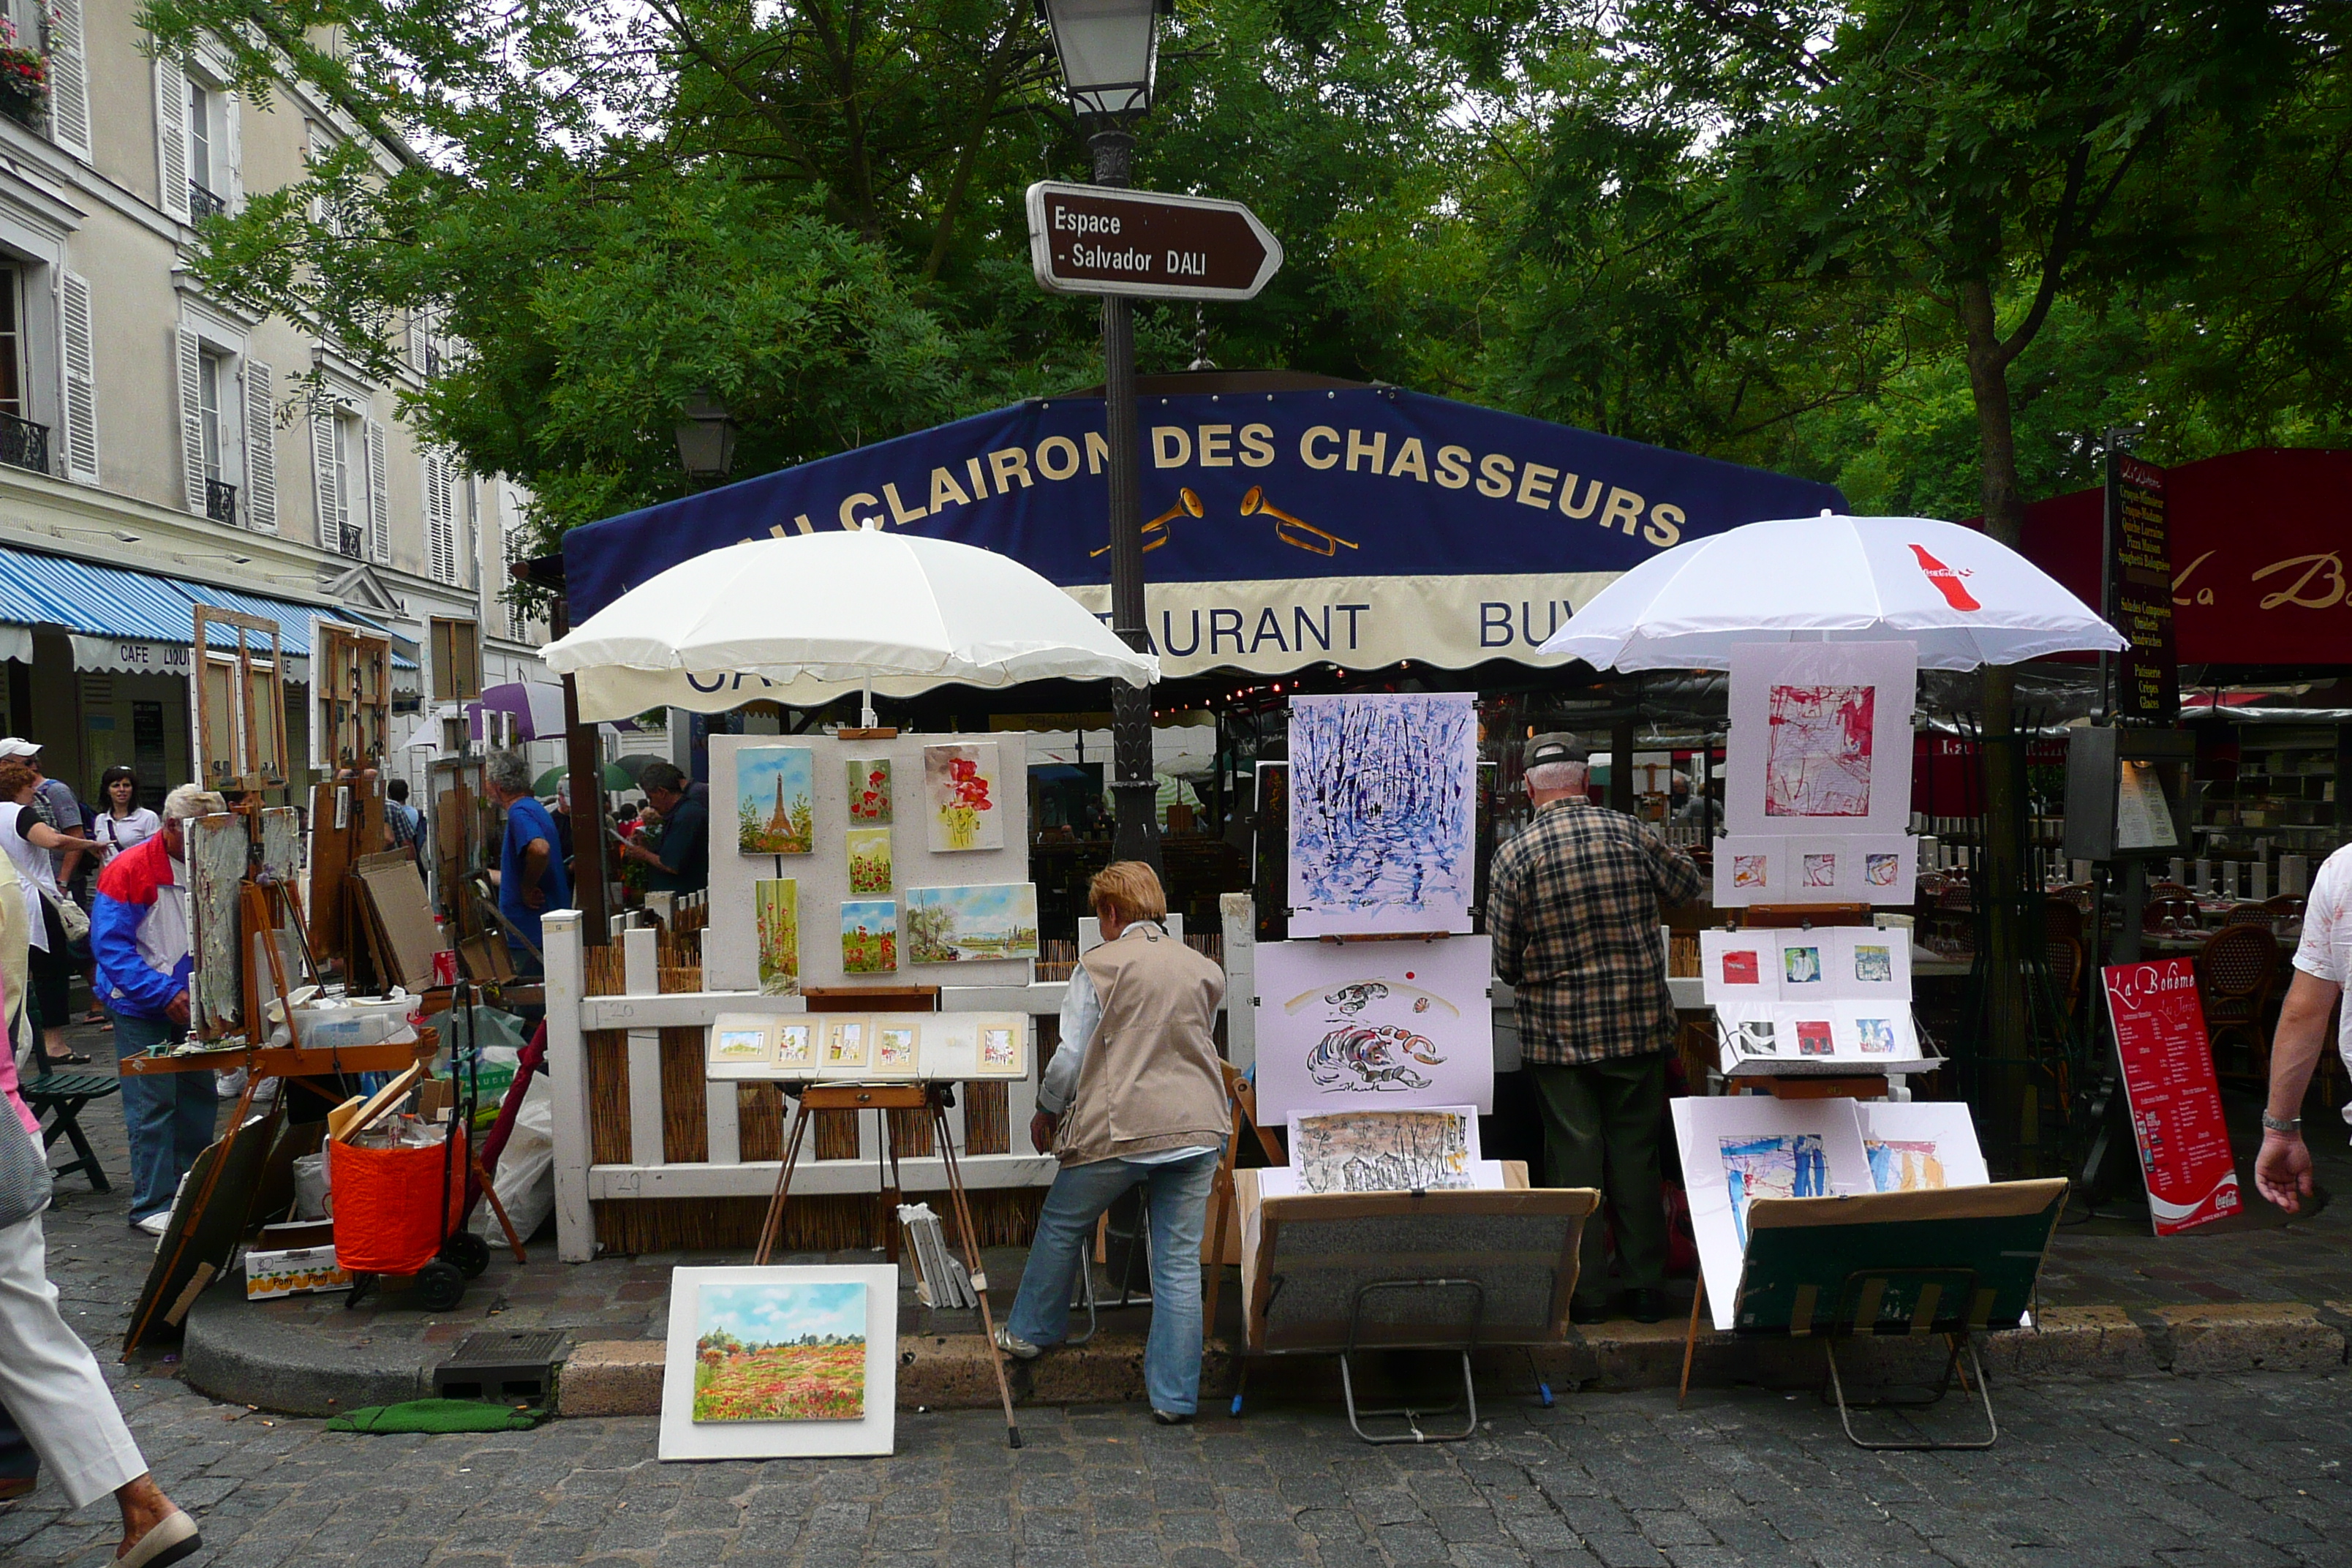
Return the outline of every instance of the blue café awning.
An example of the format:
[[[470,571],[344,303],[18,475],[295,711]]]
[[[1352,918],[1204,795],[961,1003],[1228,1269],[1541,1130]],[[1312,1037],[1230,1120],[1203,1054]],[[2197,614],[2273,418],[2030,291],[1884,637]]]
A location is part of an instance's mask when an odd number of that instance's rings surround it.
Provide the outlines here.
[[[184,675],[194,636],[194,606],[242,612],[277,622],[280,652],[290,658],[307,658],[310,652],[310,620],[319,614],[354,624],[367,624],[334,606],[312,605],[43,552],[0,546],[0,656],[30,659],[29,627],[60,627],[73,639],[76,668]],[[209,627],[209,642],[215,647],[235,647],[234,628]],[[415,662],[394,652],[394,667],[414,669]]]

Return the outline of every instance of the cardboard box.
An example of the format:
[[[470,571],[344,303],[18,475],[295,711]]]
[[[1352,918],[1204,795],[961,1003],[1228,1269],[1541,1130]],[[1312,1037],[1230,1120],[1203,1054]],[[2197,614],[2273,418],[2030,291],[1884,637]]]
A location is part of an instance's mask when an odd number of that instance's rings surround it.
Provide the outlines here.
[[[268,1251],[251,1250],[245,1255],[247,1300],[266,1300],[299,1294],[349,1289],[352,1283],[350,1275],[337,1264],[333,1247],[328,1246]]]

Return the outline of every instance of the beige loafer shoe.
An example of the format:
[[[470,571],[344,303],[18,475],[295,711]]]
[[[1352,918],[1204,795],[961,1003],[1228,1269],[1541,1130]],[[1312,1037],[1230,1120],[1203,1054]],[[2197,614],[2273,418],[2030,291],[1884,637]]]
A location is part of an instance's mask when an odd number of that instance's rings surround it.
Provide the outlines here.
[[[194,1520],[183,1510],[176,1510],[141,1538],[129,1551],[112,1560],[117,1568],[161,1568],[186,1558],[201,1549],[203,1542]]]

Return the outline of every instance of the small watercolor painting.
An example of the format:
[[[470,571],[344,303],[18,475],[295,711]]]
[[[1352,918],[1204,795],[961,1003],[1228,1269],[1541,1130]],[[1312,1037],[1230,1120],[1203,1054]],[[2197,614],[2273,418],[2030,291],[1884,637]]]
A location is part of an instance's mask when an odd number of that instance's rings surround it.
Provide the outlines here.
[[[866,826],[888,826],[893,822],[892,799],[892,762],[889,758],[851,759],[845,762],[848,819],[853,825]]]
[[[908,889],[906,917],[909,963],[919,964],[1029,958],[1039,955],[1036,887],[1026,883]]]
[[[1001,799],[999,749],[994,742],[926,746],[924,750],[924,789],[929,847],[934,853],[999,849],[1004,846],[1003,814],[998,808]]]
[[[845,832],[849,889],[858,894],[887,895],[893,889],[891,830],[888,826],[851,828]]]
[[[840,921],[843,969],[845,973],[893,973],[898,967],[896,903],[888,900],[856,900],[842,903]]]
[[[791,995],[799,994],[799,950],[797,883],[793,879],[765,879],[753,881],[753,893],[757,930],[760,988],[762,994]]]
[[[813,852],[814,752],[808,747],[745,747],[736,753],[740,852],[746,854],[798,855]]]
[[[818,1063],[814,1028],[810,1022],[785,1019],[777,1025],[776,1063],[779,1068],[814,1069]]]

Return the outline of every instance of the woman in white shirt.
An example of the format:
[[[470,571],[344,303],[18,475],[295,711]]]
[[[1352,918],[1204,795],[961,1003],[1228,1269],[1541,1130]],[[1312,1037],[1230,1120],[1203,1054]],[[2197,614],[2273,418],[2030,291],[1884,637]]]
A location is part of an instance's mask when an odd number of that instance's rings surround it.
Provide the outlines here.
[[[99,795],[103,809],[90,830],[101,868],[121,850],[131,848],[162,830],[158,814],[137,804],[139,784],[134,772],[129,765],[118,764],[107,768],[101,777]]]
[[[0,845],[16,867],[22,882],[29,929],[31,984],[34,1003],[43,1029],[43,1059],[49,1068],[89,1060],[70,1051],[63,1037],[68,1016],[72,961],[63,926],[49,900],[64,897],[58,889],[50,851],[77,847],[80,842],[37,820],[29,807],[39,776],[19,758],[0,759]]]

